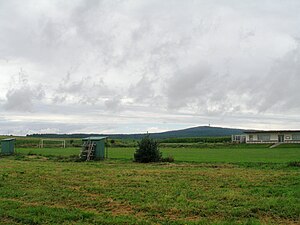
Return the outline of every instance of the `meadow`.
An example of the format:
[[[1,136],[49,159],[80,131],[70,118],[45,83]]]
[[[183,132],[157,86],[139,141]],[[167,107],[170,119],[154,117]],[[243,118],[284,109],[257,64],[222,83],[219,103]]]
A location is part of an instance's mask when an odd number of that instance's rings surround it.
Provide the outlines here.
[[[17,148],[17,155],[0,157],[0,224],[221,224],[299,224],[300,206],[300,147],[291,145],[281,146],[270,150],[267,145],[235,145],[231,146],[221,145],[200,147],[161,147],[164,156],[172,155],[175,159],[175,163],[159,163],[141,164],[132,162],[134,147],[125,148],[115,147],[108,147],[109,158],[103,161],[87,162],[75,162],[72,156],[79,154],[80,148]]]
[[[160,148],[161,151],[164,157],[169,156],[173,156],[177,162],[186,162],[209,163],[284,163],[297,160],[300,161],[300,146],[281,146],[270,150],[267,145],[235,145],[229,147],[207,148],[184,147],[180,148],[166,147]],[[18,148],[16,151],[17,153],[33,155],[49,156],[63,156],[65,157],[73,155],[79,155],[80,151],[80,148],[69,148]],[[135,151],[134,147],[123,148],[119,147],[108,147],[107,150],[110,159],[115,159],[131,161],[133,160],[133,155]]]

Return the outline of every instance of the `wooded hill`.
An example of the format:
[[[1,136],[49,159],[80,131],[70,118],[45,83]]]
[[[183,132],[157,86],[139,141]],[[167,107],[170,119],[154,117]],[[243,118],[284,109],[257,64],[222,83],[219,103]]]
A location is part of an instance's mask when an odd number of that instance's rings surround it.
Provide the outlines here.
[[[241,129],[227,128],[219,127],[201,126],[196,127],[171,131],[156,133],[150,133],[150,137],[157,139],[174,138],[197,137],[221,137],[241,134],[245,131]],[[75,134],[36,134],[26,135],[29,137],[52,138],[83,138],[91,136],[106,136],[113,139],[140,139],[146,134],[90,134],[79,133]]]

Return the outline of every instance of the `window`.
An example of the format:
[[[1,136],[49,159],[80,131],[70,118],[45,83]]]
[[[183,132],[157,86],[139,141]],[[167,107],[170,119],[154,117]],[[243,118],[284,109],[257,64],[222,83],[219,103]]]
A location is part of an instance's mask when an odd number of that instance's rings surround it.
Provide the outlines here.
[[[292,136],[292,140],[296,140],[300,141],[300,134],[293,134]]]
[[[258,134],[258,141],[270,141],[270,134]]]

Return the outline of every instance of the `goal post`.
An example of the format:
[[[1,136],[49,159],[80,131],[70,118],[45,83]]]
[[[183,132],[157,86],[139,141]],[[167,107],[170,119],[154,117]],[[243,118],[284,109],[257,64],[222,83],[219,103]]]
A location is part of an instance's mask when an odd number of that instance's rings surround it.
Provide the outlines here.
[[[53,139],[41,139],[40,144],[40,148],[44,148],[45,147],[45,143],[49,142],[53,142],[60,143],[60,146],[63,148],[67,147],[66,146],[66,142],[65,140]]]

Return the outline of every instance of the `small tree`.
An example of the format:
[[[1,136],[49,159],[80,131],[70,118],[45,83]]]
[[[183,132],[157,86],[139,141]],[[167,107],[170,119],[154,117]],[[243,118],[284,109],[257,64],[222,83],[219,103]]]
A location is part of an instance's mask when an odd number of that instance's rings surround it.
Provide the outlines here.
[[[159,162],[161,159],[162,155],[158,147],[158,142],[150,138],[148,134],[139,142],[138,143],[138,147],[134,155],[134,158],[136,162],[144,163],[155,162]]]

